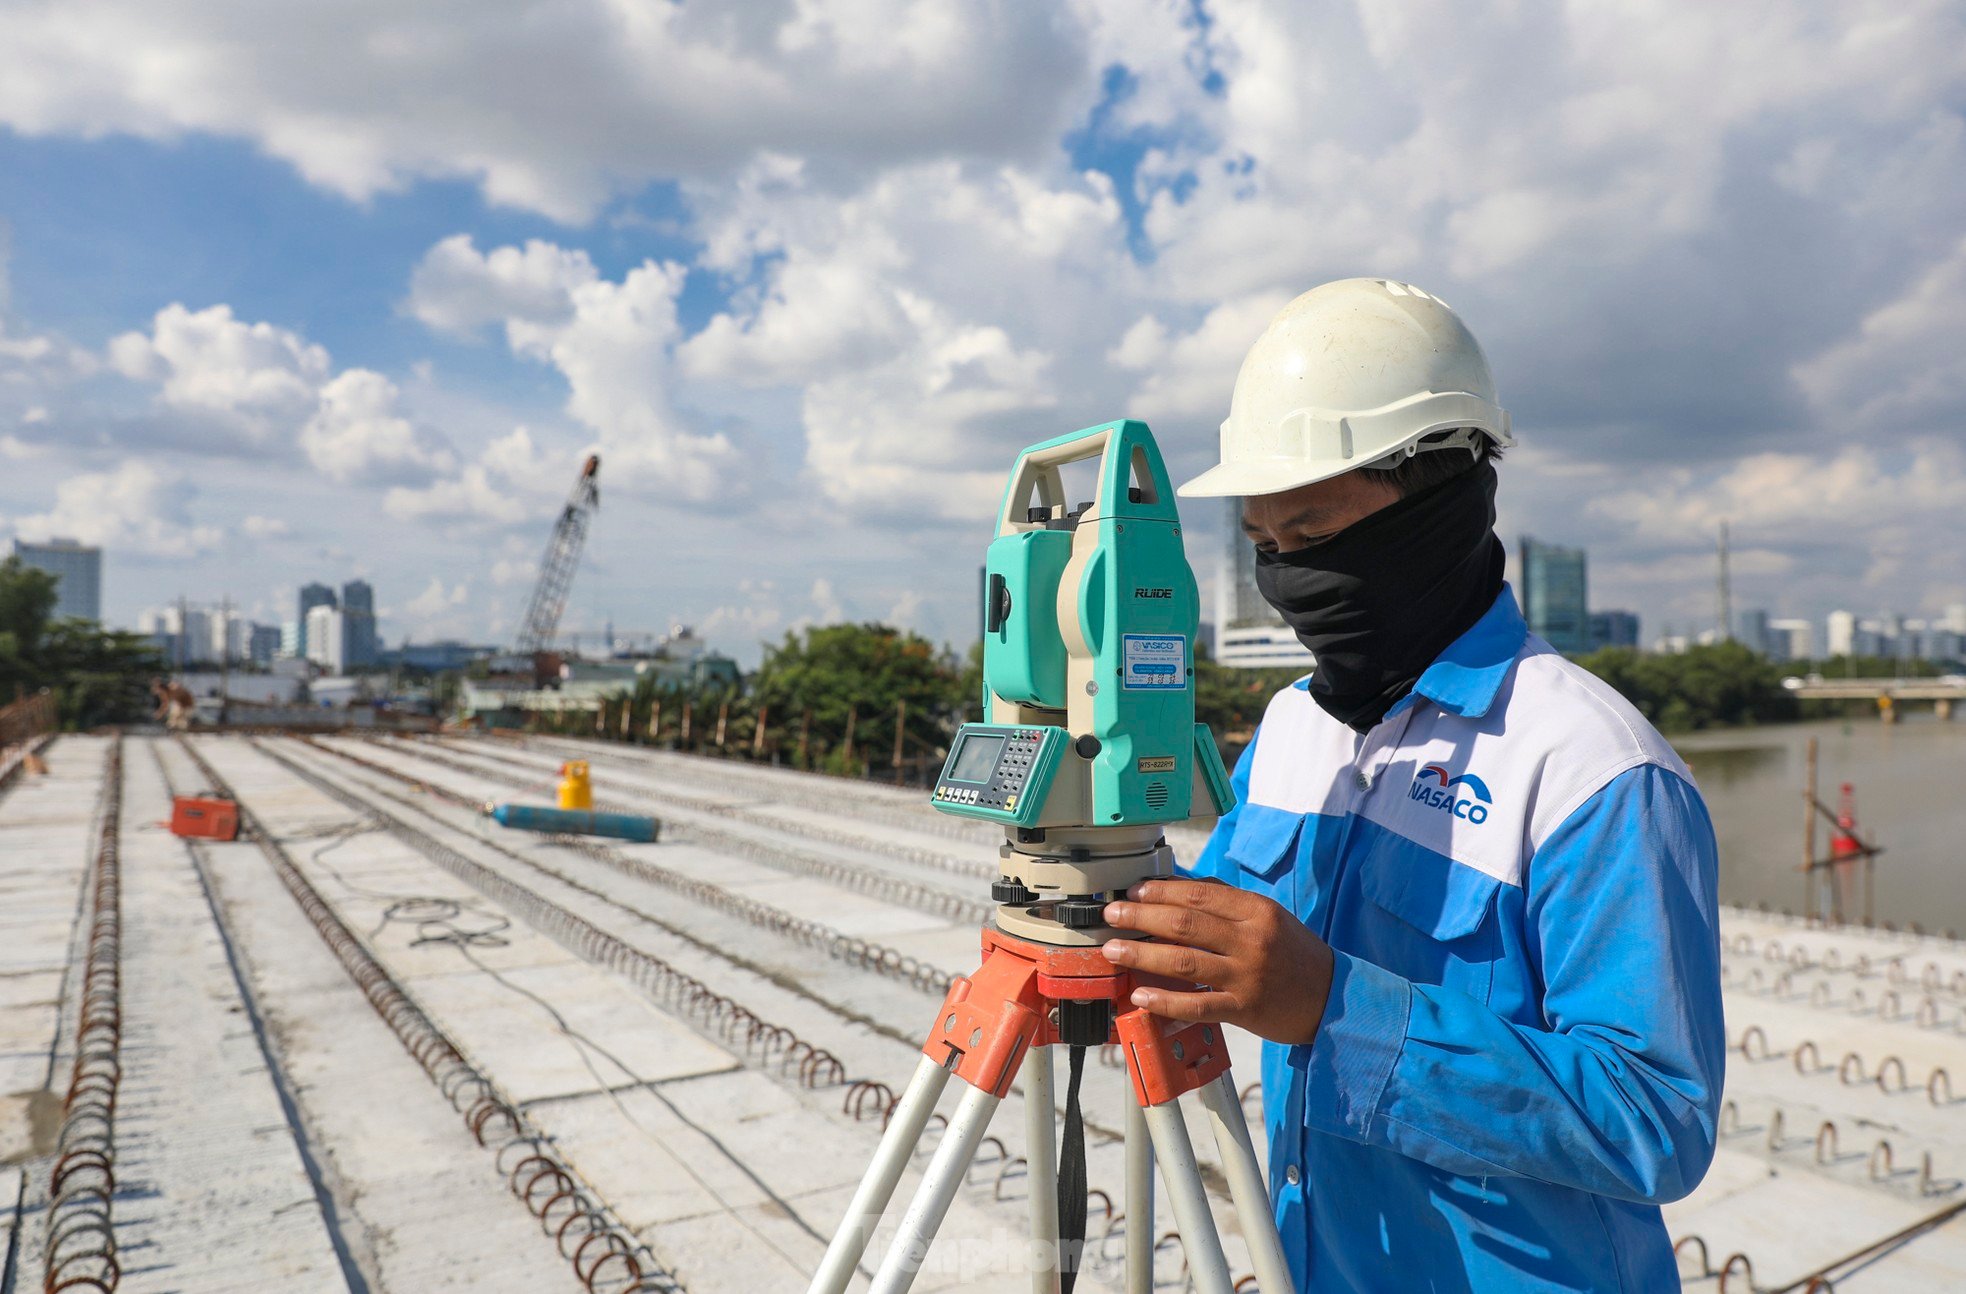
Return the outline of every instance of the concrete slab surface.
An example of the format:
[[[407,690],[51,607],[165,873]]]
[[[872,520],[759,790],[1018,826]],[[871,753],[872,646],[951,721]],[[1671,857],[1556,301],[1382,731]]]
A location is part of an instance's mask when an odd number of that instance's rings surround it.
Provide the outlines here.
[[[612,1210],[659,1252],[694,1293],[800,1290],[879,1137],[880,1119],[853,1120],[837,1084],[816,1087],[653,990],[647,975],[535,922],[548,910],[578,920],[839,1058],[849,1075],[901,1086],[940,995],[841,956],[825,938],[796,937],[736,903],[747,900],[953,973],[976,965],[976,927],[797,866],[819,858],[972,898],[993,866],[994,829],[936,814],[916,791],[578,739],[328,738],[322,744],[203,736],[193,739],[381,964],[530,1117]],[[184,846],[147,825],[163,815],[145,738],[126,746],[127,1102],[127,1291],[346,1288],[346,1269],[374,1291],[575,1291],[580,1283],[469,1132],[334,960],[253,844],[210,845],[209,873],[271,1050],[258,1044]],[[1827,1271],[1841,1292],[1966,1290],[1966,1216],[1852,1258],[1966,1197],[1966,945],[1904,933],[1822,928],[1762,913],[1726,910],[1729,1114],[1718,1154],[1699,1190],[1664,1210],[1671,1234],[1706,1244],[1710,1270],[1682,1265],[1686,1289],[1711,1290],[1728,1255],[1745,1254],[1761,1291]],[[76,950],[75,922],[104,743],[66,737],[50,750],[51,771],[0,794],[0,1220],[37,1169],[19,1150],[32,1124],[8,1083],[42,1087]],[[1022,1095],[1013,1088],[916,1289],[1024,1292],[1025,1189]],[[599,793],[649,807],[666,820],[660,845],[615,844],[617,863],[503,829],[403,779],[477,799],[548,798],[560,759],[592,761]],[[1084,1083],[1090,1181],[1120,1198],[1124,1076],[1093,1057]],[[518,904],[382,828],[379,814],[395,817],[530,897]],[[1095,1204],[1088,1291],[1120,1288],[1120,1243]],[[1229,1031],[1239,1086],[1256,1082],[1259,1042]],[[637,862],[716,888],[727,904],[633,871]],[[278,754],[368,806],[351,809],[278,762]],[[910,1193],[941,1133],[930,1129],[897,1194]],[[198,780],[174,742],[156,742],[174,778]],[[1184,860],[1202,848],[1205,832],[1176,827],[1169,839]],[[280,1103],[269,1060],[290,1078],[297,1131]],[[1189,1120],[1199,1155],[1211,1173],[1217,1158],[1205,1129]],[[1960,1073],[1956,1094],[1923,1086],[1934,1069]],[[1161,1288],[1181,1287],[1178,1253],[1168,1251]],[[1246,1249],[1230,1225],[1232,1267],[1248,1272]],[[336,748],[397,772],[361,769]],[[1861,1072],[1835,1073],[1853,1051]]]

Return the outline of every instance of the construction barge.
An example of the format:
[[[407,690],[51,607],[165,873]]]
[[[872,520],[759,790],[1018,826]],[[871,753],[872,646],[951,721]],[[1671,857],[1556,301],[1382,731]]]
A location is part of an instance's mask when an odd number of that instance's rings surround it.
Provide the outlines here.
[[[40,751],[44,774],[10,763],[0,822],[0,1290],[245,1291],[792,1291],[803,1290],[916,1057],[920,1028],[953,976],[972,969],[995,873],[993,828],[936,814],[919,792],[619,744],[537,737],[235,734],[59,738]],[[1686,1290],[1882,1292],[1966,1289],[1966,942],[1727,908],[1722,917],[1729,1062],[1717,1157],[1697,1192],[1665,1209]],[[986,1143],[917,1289],[1028,1291],[1017,1259],[1029,1202],[1023,1160]],[[1080,1288],[1119,1290],[1124,1246],[1120,1074],[1111,1056],[1086,1079],[1091,1256]],[[595,811],[659,817],[660,844],[509,832],[485,819],[485,804],[543,795],[566,759],[589,762]],[[174,797],[204,792],[237,803],[238,839],[182,837],[167,829]],[[1235,1036],[1235,1068],[1250,1119],[1261,1118],[1254,1039]],[[1160,1288],[1186,1285],[1178,1238],[1157,1248]],[[1238,1276],[1252,1270],[1239,1236],[1223,1238]],[[1193,857],[1202,837],[1170,831],[1178,857]]]

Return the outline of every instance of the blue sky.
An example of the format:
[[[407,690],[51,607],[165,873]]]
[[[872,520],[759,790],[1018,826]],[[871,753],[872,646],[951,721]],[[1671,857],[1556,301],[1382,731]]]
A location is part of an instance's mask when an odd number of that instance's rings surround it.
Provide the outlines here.
[[[690,622],[742,657],[797,624],[845,616],[899,621],[958,644],[971,633],[974,574],[999,477],[1018,445],[1123,413],[1150,421],[1180,474],[1205,466],[1241,352],[1284,299],[1325,279],[1364,272],[1413,279],[1457,305],[1486,345],[1524,444],[1505,469],[1503,530],[1590,548],[1595,602],[1639,609],[1650,634],[1710,621],[1712,533],[1731,520],[1740,603],[1811,617],[1837,606],[1936,613],[1966,595],[1966,86],[1956,5],[1852,3],[1831,23],[1798,2],[1747,15],[1689,1],[1577,12],[1552,5],[1133,3],[902,5],[886,0],[675,8],[352,5],[290,24],[202,0],[15,5],[0,22],[0,533],[71,534],[106,545],[108,615],[121,623],[182,593],[280,620],[305,580],[372,579],[389,637],[508,636],[551,517],[585,451],[602,452],[604,506],[568,621],[652,630]],[[1195,517],[1205,586],[1219,517]]]

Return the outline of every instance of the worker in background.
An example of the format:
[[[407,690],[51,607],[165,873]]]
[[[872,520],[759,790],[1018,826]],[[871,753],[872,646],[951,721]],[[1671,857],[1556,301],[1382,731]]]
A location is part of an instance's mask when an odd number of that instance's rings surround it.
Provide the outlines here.
[[[152,719],[162,719],[170,731],[186,731],[195,712],[195,697],[180,681],[152,678],[150,690],[157,703]]]
[[[1725,1051],[1718,964],[1715,837],[1701,797],[1674,751],[1627,702],[1526,630],[1493,528],[1498,458],[1514,442],[1479,346],[1454,312],[1424,291],[1394,281],[1355,279],[1323,285],[1288,304],[1246,356],[1221,433],[1221,463],[1181,488],[1183,496],[1240,496],[1259,589],[1315,656],[1314,673],[1276,695],[1233,778],[1238,799],[1185,879],[1147,881],[1106,911],[1111,924],[1158,937],[1107,945],[1113,962],[1203,984],[1199,992],[1140,989],[1134,1002],[1170,1019],[1234,1023],[1264,1037],[1263,1085],[1273,1202],[1300,1290],[1675,1290],[1680,1282],[1659,1207],[1692,1191],[1712,1158]]]

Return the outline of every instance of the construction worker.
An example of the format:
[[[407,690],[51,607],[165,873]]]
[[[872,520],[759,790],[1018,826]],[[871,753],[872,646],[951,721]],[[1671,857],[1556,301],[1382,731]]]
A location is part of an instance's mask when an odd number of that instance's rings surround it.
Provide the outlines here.
[[[1145,882],[1106,910],[1110,923],[1159,938],[1108,944],[1111,961],[1206,985],[1200,992],[1140,989],[1135,1003],[1170,1019],[1230,1022],[1261,1035],[1272,1200],[1300,1290],[1663,1291],[1680,1285],[1659,1205],[1692,1191],[1712,1158],[1725,1052],[1718,965],[1715,837],[1701,797],[1674,751],[1624,699],[1525,629],[1493,527],[1497,458],[1514,443],[1480,347],[1455,313],[1423,290],[1385,279],[1328,283],[1291,301],[1256,342],[1238,374],[1217,465],[1181,488],[1183,496],[1240,496],[1259,589],[1315,656],[1315,672],[1275,696],[1234,777],[1238,801],[1186,878]]]
[[[170,731],[186,731],[195,713],[196,698],[178,679],[172,679],[167,682],[161,678],[152,678],[150,690],[157,703],[151,718],[164,720]]]

